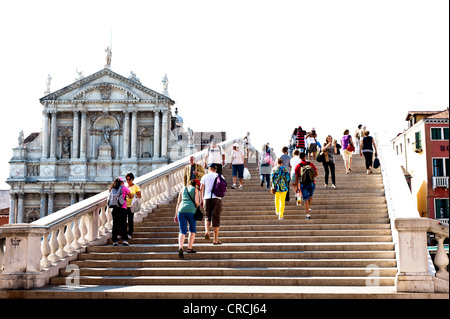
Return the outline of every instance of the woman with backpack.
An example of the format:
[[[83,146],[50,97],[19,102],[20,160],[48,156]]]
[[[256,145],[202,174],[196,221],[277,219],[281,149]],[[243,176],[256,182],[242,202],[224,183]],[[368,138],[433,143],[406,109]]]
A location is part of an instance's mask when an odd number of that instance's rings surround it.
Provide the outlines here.
[[[112,210],[113,225],[112,230],[112,236],[113,246],[118,246],[118,236],[120,235],[122,239],[123,246],[129,246],[128,240],[127,227],[127,203],[126,198],[133,198],[133,194],[131,194],[130,190],[124,185],[124,181],[122,177],[117,177],[110,186],[109,191],[108,201],[108,205]]]
[[[278,166],[273,169],[271,176],[271,180],[275,194],[275,205],[276,213],[278,216],[279,220],[282,220],[284,215],[285,203],[286,196],[289,190],[290,173],[289,173],[288,169],[283,166],[283,159],[279,158],[277,162]]]
[[[180,193],[178,197],[178,201],[176,207],[174,221],[179,223],[179,249],[178,253],[180,258],[184,258],[183,251],[183,247],[186,235],[187,235],[187,228],[189,223],[189,236],[187,253],[197,253],[193,249],[194,242],[196,233],[196,220],[194,219],[194,215],[198,206],[199,206],[201,201],[199,187],[200,189],[200,181],[196,179],[190,181],[190,185],[186,186]]]
[[[259,160],[259,171],[261,178],[261,182],[260,186],[262,187],[264,183],[265,180],[266,182],[266,188],[270,188],[270,178],[274,164],[274,156],[272,150],[270,149],[268,144],[264,144],[262,148],[262,152],[260,153]]]

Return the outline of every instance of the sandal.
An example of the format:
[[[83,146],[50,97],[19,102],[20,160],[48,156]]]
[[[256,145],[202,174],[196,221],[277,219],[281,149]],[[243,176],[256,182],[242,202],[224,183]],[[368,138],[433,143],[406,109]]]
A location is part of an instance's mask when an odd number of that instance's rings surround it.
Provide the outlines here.
[[[211,239],[210,238],[210,236],[207,232],[207,234],[205,234],[204,238],[207,240]]]
[[[179,258],[184,258],[183,251],[183,249],[179,249],[178,254],[179,254]]]
[[[187,249],[187,253],[198,253],[193,249]]]
[[[219,241],[217,242],[213,242],[213,245],[219,245],[223,244]]]

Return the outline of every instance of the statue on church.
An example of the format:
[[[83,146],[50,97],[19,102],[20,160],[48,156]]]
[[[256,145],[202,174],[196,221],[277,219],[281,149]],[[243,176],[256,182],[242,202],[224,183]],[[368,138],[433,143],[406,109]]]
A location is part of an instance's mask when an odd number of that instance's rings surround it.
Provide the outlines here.
[[[108,46],[106,50],[104,51],[107,52],[106,60],[106,64],[105,66],[106,68],[110,68],[111,65],[112,51],[109,46]]]
[[[103,129],[103,143],[108,144],[109,144],[109,141],[111,129],[107,126],[106,125]]]
[[[66,137],[63,142],[63,157],[69,157],[70,153],[70,149],[71,143],[70,139],[67,137]]]
[[[24,141],[24,133],[22,129],[19,133],[18,142],[18,147],[21,148],[23,147]]]
[[[76,81],[80,80],[84,78],[83,71],[78,71],[78,68],[76,68],[76,72],[77,72],[79,77],[76,79],[75,79]]]
[[[130,74],[129,79],[130,79],[135,82],[140,83],[141,83],[139,78],[137,78],[136,74],[132,71],[130,71]]]
[[[46,90],[47,91],[43,92],[47,94],[50,93],[50,89],[52,77],[51,78],[50,73],[47,78],[46,85]]]
[[[169,82],[168,80],[167,75],[166,73],[162,81],[163,85],[163,92],[167,92],[168,90],[168,86]]]

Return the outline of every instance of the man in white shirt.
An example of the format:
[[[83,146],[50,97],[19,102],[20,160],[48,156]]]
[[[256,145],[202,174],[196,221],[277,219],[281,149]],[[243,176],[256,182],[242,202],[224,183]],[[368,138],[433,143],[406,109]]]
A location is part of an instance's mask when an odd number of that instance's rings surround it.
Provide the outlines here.
[[[208,174],[204,175],[200,181],[201,185],[201,193],[204,194],[204,204],[206,216],[205,221],[205,239],[210,239],[209,232],[210,227],[212,222],[213,229],[214,233],[214,239],[213,244],[218,245],[222,243],[218,240],[220,224],[220,219],[222,208],[222,203],[221,198],[216,196],[212,191],[213,191],[214,182],[218,175],[217,170],[217,164],[212,163],[208,165]]]
[[[217,169],[217,173],[222,175],[222,168],[224,164],[225,166],[225,154],[221,146],[217,144],[216,140],[212,140],[211,143],[210,147],[208,147],[207,153],[205,157],[205,169],[210,164],[216,164]]]

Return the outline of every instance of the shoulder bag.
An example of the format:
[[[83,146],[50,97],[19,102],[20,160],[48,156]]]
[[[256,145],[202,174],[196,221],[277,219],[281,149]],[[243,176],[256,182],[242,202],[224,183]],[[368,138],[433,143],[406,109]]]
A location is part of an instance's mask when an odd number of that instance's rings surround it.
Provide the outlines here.
[[[197,221],[202,221],[203,219],[203,212],[201,210],[200,206],[197,206],[195,202],[192,198],[187,189],[186,187],[185,189],[189,197],[196,207],[196,211],[194,215],[194,219]]]

